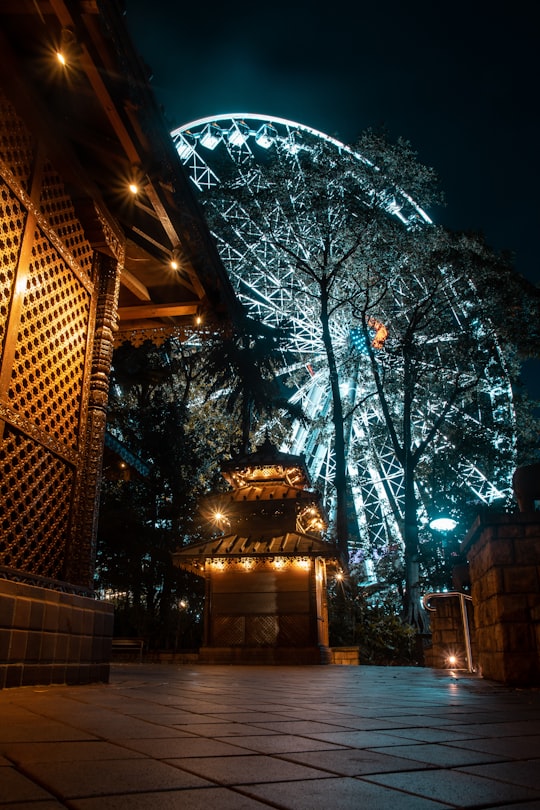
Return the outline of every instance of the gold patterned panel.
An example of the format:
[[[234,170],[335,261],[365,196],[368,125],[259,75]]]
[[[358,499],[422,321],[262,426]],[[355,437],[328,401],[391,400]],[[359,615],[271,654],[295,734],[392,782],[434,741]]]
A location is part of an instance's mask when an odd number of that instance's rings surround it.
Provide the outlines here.
[[[8,316],[13,284],[21,243],[23,229],[26,216],[17,199],[6,185],[0,179],[0,358],[3,351]]]
[[[65,247],[83,270],[91,278],[93,250],[86,238],[80,222],[76,215],[71,197],[67,194],[63,182],[54,168],[47,161],[44,170],[41,192],[40,207],[50,226],[56,233]]]
[[[33,159],[32,140],[28,131],[16,114],[10,102],[0,93],[0,160],[4,163],[24,189],[28,192],[28,187]]]
[[[6,427],[0,449],[0,466],[3,472],[0,481],[0,493],[3,509],[3,519],[0,525],[0,565],[52,578],[62,577],[73,481],[73,470],[43,447],[14,429]]]
[[[242,616],[215,616],[212,625],[212,643],[217,646],[236,646],[243,645],[245,641],[245,618]]]
[[[282,615],[279,618],[279,646],[302,646],[309,642],[310,638],[310,634],[309,616],[304,614]]]
[[[249,646],[275,646],[277,641],[279,628],[278,617],[274,615],[260,615],[246,617],[246,644]]]
[[[90,305],[90,295],[70,268],[43,234],[36,228],[17,342],[11,381],[8,393],[10,406],[39,428],[74,451],[77,446]]]

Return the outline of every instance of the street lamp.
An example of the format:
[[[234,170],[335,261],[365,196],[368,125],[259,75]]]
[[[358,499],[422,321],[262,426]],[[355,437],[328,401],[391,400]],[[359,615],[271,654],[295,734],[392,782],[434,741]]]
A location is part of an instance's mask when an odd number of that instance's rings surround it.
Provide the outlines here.
[[[437,516],[430,521],[429,525],[431,529],[435,531],[444,533],[453,531],[457,525],[457,521],[451,517],[445,516]]]

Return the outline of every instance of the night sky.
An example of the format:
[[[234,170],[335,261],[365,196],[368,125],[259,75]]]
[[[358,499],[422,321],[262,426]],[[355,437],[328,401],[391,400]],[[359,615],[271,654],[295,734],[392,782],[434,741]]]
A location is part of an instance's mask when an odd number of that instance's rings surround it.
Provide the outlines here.
[[[137,49],[153,73],[152,86],[173,128],[200,117],[229,112],[265,113],[302,122],[351,144],[365,128],[385,126],[393,139],[401,135],[410,141],[423,162],[436,168],[448,202],[444,210],[436,213],[437,219],[452,228],[482,230],[493,247],[514,252],[517,270],[531,280],[540,282],[537,246],[540,218],[538,182],[540,178],[539,31],[533,3],[441,2],[317,2],[205,2],[201,0],[126,0],[126,19]]]
[[[292,119],[352,144],[364,129],[384,126],[393,140],[400,136],[410,141],[422,162],[437,169],[447,206],[432,213],[437,221],[451,228],[482,231],[492,248],[511,251],[517,271],[539,285],[540,276],[537,246],[540,221],[540,170],[539,45],[535,3],[462,0],[453,3],[382,0],[337,2],[314,0],[218,3],[199,0],[126,0],[126,20],[139,53],[150,68],[153,88],[172,129],[197,118],[232,112],[262,113]]]

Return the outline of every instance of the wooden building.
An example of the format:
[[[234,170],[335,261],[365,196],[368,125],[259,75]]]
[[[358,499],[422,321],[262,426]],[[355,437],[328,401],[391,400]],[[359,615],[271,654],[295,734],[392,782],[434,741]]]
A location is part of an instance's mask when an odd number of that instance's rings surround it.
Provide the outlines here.
[[[175,564],[205,578],[206,586],[204,643],[200,651],[200,660],[204,663],[294,664],[331,663],[328,635],[327,568],[338,567],[336,547],[322,539],[321,534],[326,525],[318,494],[309,489],[309,477],[302,457],[279,452],[268,439],[254,453],[234,459],[223,466],[222,473],[232,488],[229,493],[208,499],[203,505],[203,517],[221,528],[221,533],[208,540],[182,548],[174,556]]]
[[[96,518],[104,442],[109,375],[113,346],[124,341],[162,340],[173,331],[192,330],[211,320],[227,318],[237,304],[148,83],[146,71],[127,36],[120,3],[108,0],[4,0],[0,6],[0,688],[32,683],[79,682],[107,678],[112,622],[111,607],[96,601],[92,589],[95,555]]]

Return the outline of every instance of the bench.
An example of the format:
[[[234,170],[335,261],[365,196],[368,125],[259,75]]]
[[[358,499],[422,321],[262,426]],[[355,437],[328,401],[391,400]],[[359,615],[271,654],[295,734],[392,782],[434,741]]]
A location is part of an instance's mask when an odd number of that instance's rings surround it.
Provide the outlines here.
[[[123,638],[113,637],[111,652],[113,653],[136,653],[140,664],[141,664],[144,645],[144,639],[138,638]]]

